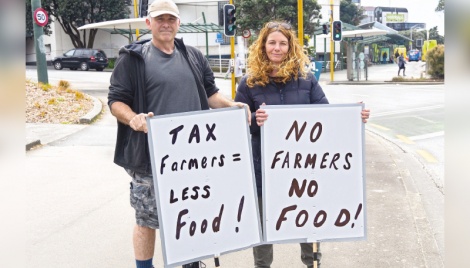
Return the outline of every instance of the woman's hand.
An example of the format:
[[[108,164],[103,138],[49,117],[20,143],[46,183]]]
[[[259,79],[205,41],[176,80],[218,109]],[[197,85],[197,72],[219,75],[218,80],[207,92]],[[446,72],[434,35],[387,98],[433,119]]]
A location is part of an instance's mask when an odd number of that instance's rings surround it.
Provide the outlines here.
[[[267,120],[268,116],[268,115],[265,110],[260,107],[256,112],[255,114],[257,125],[261,127],[262,126],[263,126],[265,121]],[[262,106],[267,105],[264,103],[262,103],[261,107]]]
[[[369,119],[370,114],[370,110],[368,109],[363,109],[361,112],[361,116],[363,123],[367,123],[367,119]]]

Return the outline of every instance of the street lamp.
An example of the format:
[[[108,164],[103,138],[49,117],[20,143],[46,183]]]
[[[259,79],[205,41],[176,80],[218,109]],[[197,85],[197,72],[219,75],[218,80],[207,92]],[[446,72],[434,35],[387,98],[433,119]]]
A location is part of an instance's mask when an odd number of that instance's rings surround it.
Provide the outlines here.
[[[420,29],[422,28],[421,25],[413,25],[415,26],[410,27],[410,40],[411,38],[410,50],[412,50],[413,42],[412,36],[413,30],[413,29],[418,28],[416,29]]]

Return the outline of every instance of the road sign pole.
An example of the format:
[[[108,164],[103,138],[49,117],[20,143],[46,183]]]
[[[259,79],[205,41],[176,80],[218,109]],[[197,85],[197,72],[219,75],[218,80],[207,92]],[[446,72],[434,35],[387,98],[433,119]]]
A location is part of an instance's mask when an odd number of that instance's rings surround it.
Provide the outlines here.
[[[46,52],[43,35],[43,27],[39,26],[35,21],[34,16],[40,14],[41,16],[40,20],[43,20],[42,16],[48,14],[43,14],[43,12],[39,13],[35,12],[38,8],[41,8],[41,0],[31,0],[31,3],[33,18],[34,40],[36,53],[36,62],[37,68],[38,82],[46,84],[48,83],[47,63],[45,54]]]

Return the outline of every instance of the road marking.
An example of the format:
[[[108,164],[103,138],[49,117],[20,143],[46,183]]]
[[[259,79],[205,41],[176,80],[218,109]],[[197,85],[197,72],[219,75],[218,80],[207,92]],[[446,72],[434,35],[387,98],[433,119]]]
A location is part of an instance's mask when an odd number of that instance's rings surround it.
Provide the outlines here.
[[[427,139],[437,137],[444,136],[444,131],[441,131],[437,132],[431,133],[420,135],[409,137],[409,139],[414,141]]]
[[[370,123],[366,123],[370,126],[372,126],[381,130],[386,131],[390,130],[390,129],[376,124]]]
[[[396,137],[400,139],[403,142],[407,144],[414,144],[414,142],[407,137],[403,135],[396,135]]]
[[[432,163],[438,163],[437,159],[432,155],[428,152],[424,150],[417,150],[417,153],[423,157],[427,162]]]
[[[436,105],[434,106],[430,106],[415,108],[401,110],[395,111],[385,112],[373,114],[370,115],[370,118],[377,117],[392,115],[400,114],[404,113],[408,113],[417,111],[421,111],[437,109],[444,108],[444,105]]]
[[[422,117],[420,116],[413,116],[416,118],[432,124],[436,123],[436,122]]]

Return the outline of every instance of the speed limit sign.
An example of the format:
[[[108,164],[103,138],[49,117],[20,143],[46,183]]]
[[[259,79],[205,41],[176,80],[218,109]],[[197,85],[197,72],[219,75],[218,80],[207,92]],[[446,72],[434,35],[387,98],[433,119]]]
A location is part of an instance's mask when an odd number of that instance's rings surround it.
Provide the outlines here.
[[[35,23],[39,26],[42,27],[46,26],[48,22],[48,16],[46,11],[42,8],[38,8],[34,11],[34,15],[33,15]]]

